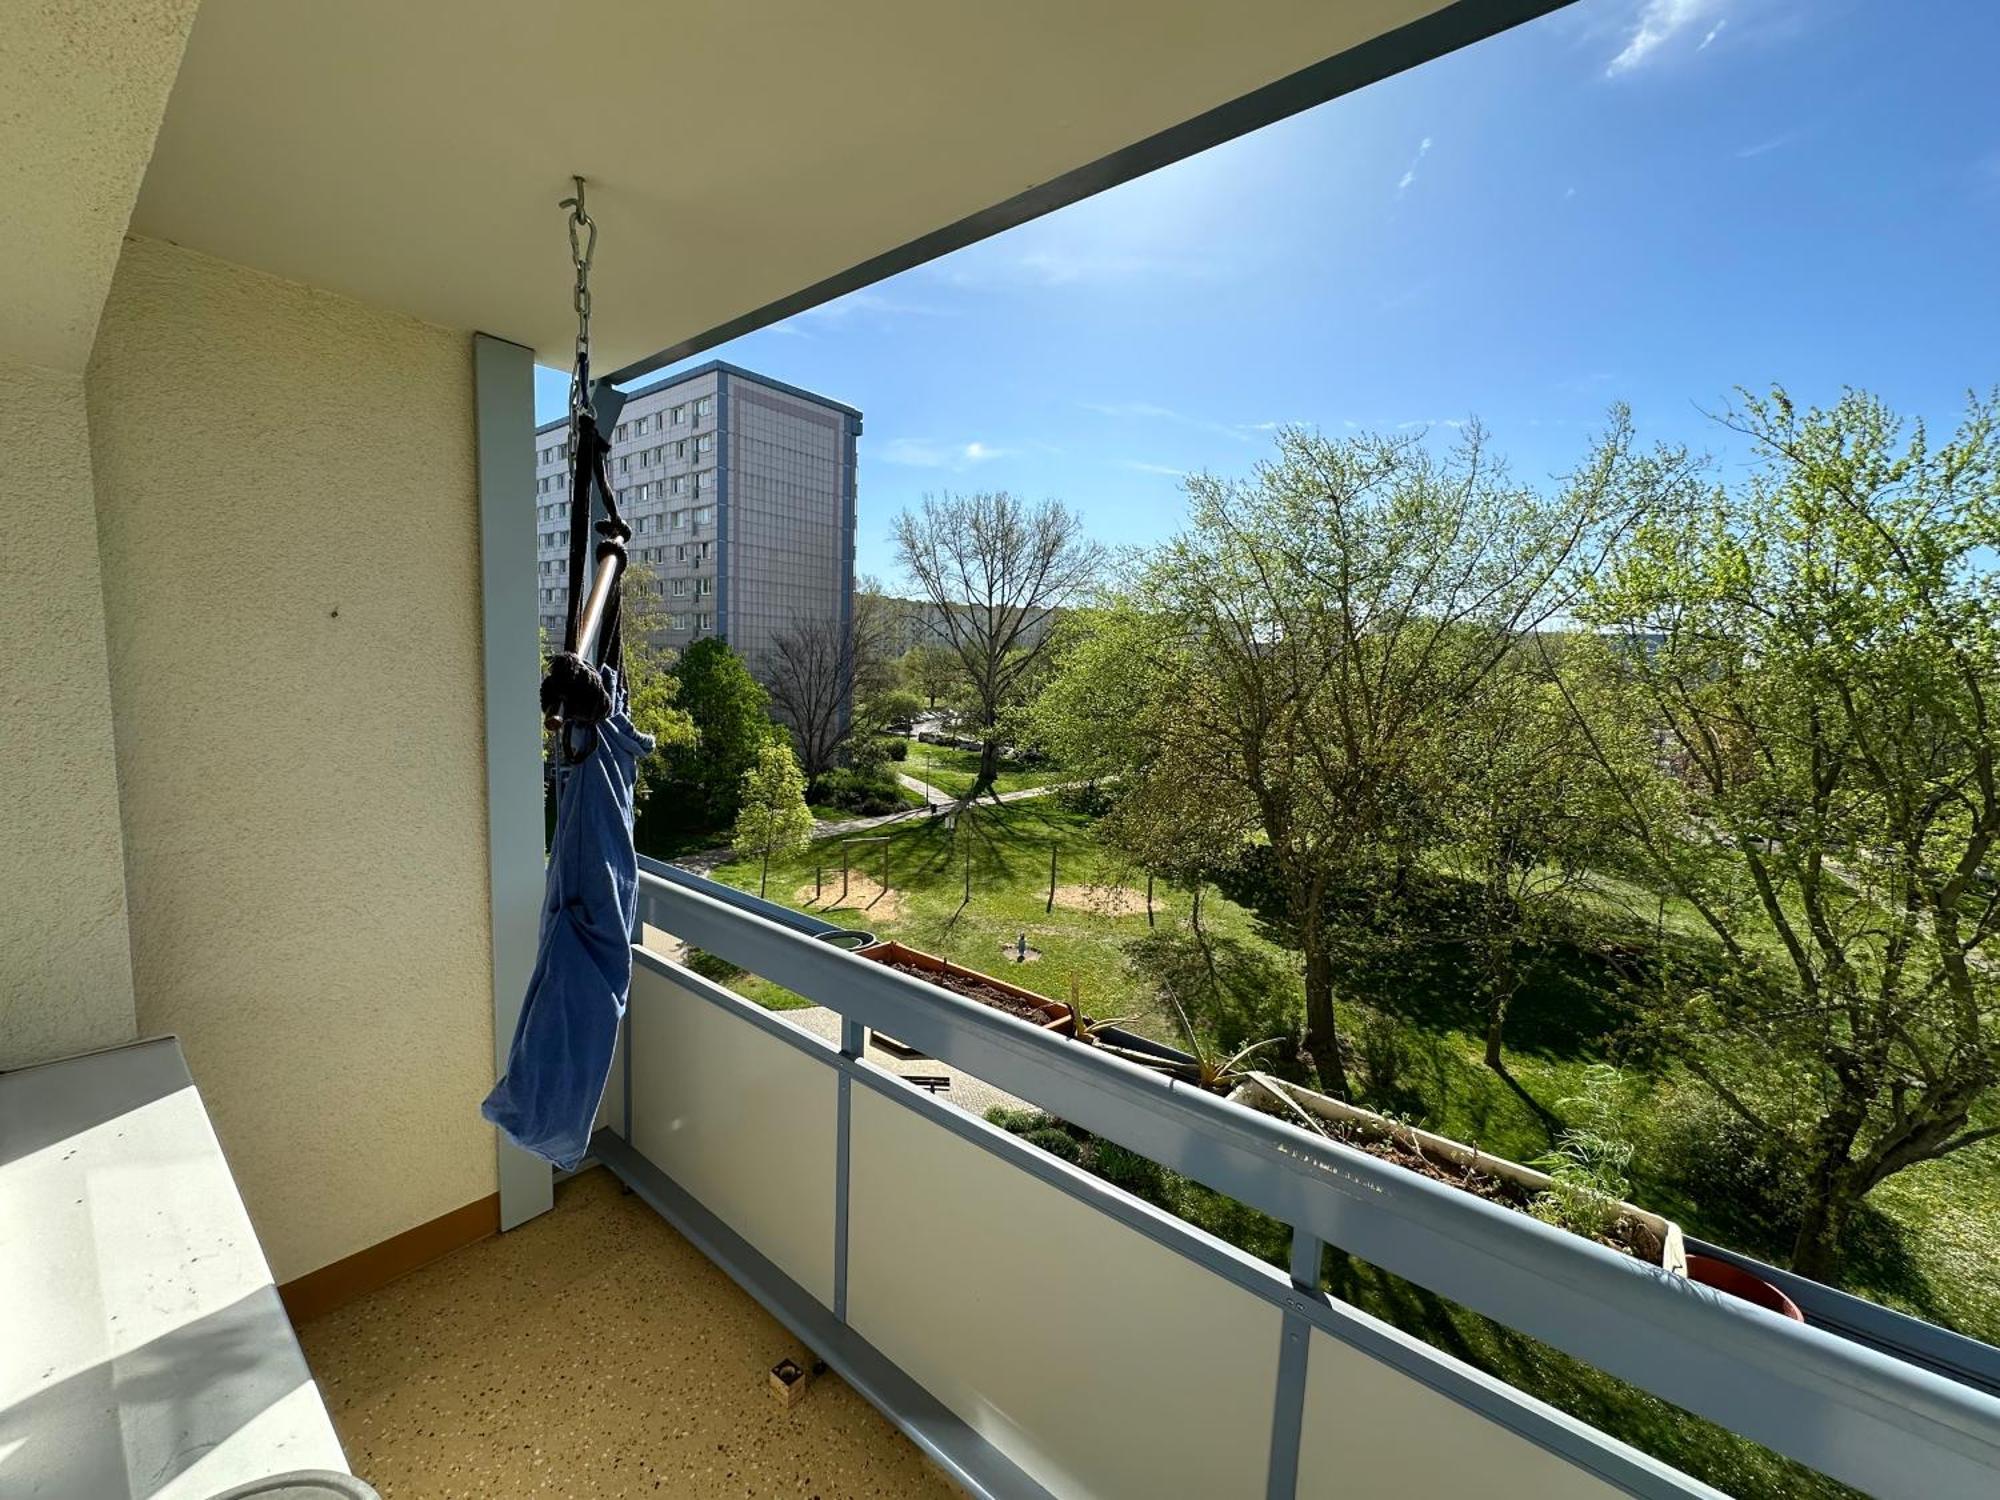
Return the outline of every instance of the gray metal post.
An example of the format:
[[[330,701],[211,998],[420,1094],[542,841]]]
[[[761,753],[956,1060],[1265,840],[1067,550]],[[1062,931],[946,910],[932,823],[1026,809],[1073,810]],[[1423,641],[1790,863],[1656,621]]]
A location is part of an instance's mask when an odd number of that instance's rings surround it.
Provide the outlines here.
[[[534,406],[532,350],[480,333],[473,341],[482,592],[490,909],[496,1074],[503,1067],[534,962],[545,862],[540,718],[537,673],[539,624],[534,601],[535,529],[532,523]],[[501,1227],[508,1230],[553,1207],[553,1174],[547,1164],[500,1139],[497,1160]]]

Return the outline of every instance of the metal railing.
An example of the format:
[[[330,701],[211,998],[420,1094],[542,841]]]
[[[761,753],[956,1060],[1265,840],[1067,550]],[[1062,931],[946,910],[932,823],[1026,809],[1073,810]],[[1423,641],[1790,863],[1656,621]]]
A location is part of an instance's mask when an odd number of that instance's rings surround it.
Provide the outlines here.
[[[837,950],[814,935],[826,924],[682,872],[649,867],[641,876],[641,920],[841,1013],[847,1045],[838,1053],[733,995],[685,975],[689,987],[753,1026],[803,1039],[842,1071],[842,1109],[855,1079],[962,1133],[1038,1172],[1281,1303],[1289,1323],[1321,1328],[1384,1359],[1633,1494],[1706,1493],[1700,1486],[1442,1355],[1370,1333],[1381,1326],[1319,1294],[1320,1245],[1328,1243],[1851,1485],[1883,1496],[1988,1497],[2000,1492],[2000,1399],[1958,1378],[1948,1333],[1925,1345],[1941,1357],[1916,1359],[1895,1314],[1876,1308],[1841,1332],[1794,1323],[1478,1198]],[[1177,1234],[1150,1211],[1133,1217],[1128,1196],[1013,1141],[859,1063],[862,1027],[880,1029],[939,1060],[1293,1227],[1295,1282],[1272,1274],[1264,1284],[1195,1230]],[[1284,1465],[1282,1392],[1272,1472]]]

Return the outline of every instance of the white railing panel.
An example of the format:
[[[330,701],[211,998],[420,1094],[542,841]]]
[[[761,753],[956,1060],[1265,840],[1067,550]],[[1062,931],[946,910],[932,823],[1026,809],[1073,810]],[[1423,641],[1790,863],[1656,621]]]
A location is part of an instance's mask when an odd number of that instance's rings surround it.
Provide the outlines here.
[[[1483,1495],[1532,1497],[1536,1500],[1607,1500],[1627,1493],[1473,1410],[1317,1329],[1311,1332],[1300,1439],[1297,1494],[1300,1500],[1348,1500],[1357,1495],[1450,1495],[1475,1490]]]
[[[848,1323],[1052,1495],[1115,1497],[1264,1497],[1283,1321],[1281,1309],[870,1088],[856,1086],[851,1097],[847,1287]]]
[[[834,1069],[754,1027],[743,1025],[694,990],[708,985],[698,976],[656,960],[634,964],[630,1018],[633,1145],[815,1298],[832,1307],[838,1078]]]

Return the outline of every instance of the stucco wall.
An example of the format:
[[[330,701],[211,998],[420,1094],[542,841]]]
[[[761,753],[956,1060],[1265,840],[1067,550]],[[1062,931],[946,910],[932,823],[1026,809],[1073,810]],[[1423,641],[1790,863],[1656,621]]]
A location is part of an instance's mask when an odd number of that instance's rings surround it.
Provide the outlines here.
[[[0,114],[0,343],[5,358],[72,372],[82,371],[127,226],[197,11],[197,0],[39,0],[6,6],[0,40],[0,71],[6,99]]]
[[[134,1012],[90,451],[82,376],[0,362],[0,514],[7,518],[0,554],[0,860],[0,1069],[132,1039]]]
[[[88,374],[139,1029],[179,1033],[278,1280],[292,1278],[495,1191],[494,1138],[476,1111],[492,1073],[474,421],[470,338],[163,244],[132,239],[121,256]]]

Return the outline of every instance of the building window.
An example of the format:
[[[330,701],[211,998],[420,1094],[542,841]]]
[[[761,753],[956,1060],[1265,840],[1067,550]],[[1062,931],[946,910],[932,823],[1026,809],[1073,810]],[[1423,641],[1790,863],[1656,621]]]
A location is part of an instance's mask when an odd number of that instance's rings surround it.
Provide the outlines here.
[[[673,529],[683,529],[687,524],[688,512],[684,509],[677,509],[671,512],[670,524]]]
[[[613,442],[620,442],[625,441],[628,435],[629,423],[620,423],[614,428]]]
[[[710,616],[705,613],[696,613],[693,617],[693,630],[699,633],[707,631],[710,627]]]
[[[676,426],[685,425],[688,417],[688,408],[686,403],[672,407],[671,412],[671,423]]]
[[[709,505],[695,508],[694,515],[694,523],[697,527],[712,524],[714,517],[714,508]]]
[[[694,492],[698,495],[712,493],[714,488],[714,470],[697,473],[694,477]]]
[[[675,475],[670,482],[670,491],[672,495],[678,496],[686,493],[687,481],[687,475]]]
[[[711,433],[700,436],[696,441],[696,449],[697,455],[704,455],[714,451],[715,441],[714,435]]]
[[[696,420],[710,416],[713,411],[714,398],[710,396],[703,396],[694,403]]]
[[[687,579],[678,577],[671,580],[671,594],[675,597],[685,597]]]

